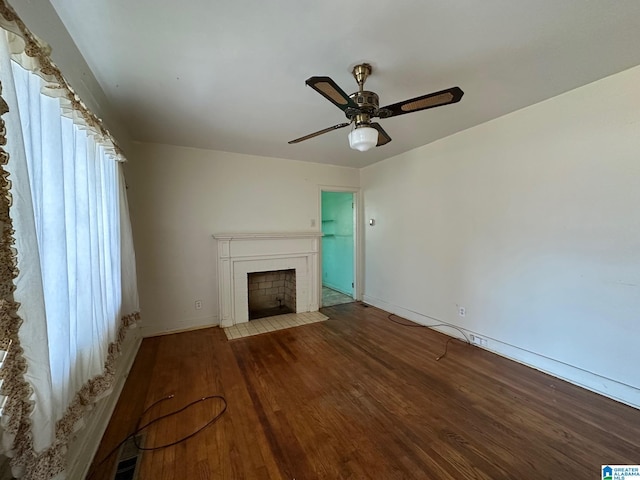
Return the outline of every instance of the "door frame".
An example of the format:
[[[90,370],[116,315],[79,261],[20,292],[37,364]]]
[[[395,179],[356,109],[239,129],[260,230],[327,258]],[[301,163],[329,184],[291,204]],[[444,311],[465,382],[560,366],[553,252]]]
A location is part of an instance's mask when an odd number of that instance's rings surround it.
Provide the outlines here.
[[[322,233],[322,192],[330,192],[353,193],[354,210],[354,263],[353,267],[354,277],[354,301],[361,301],[363,293],[362,254],[362,231],[361,220],[362,216],[361,211],[362,204],[361,197],[361,189],[358,187],[344,187],[328,185],[319,185],[318,192],[318,229]],[[322,282],[323,276],[322,263],[322,241],[320,241],[319,249],[320,255],[318,273],[318,295],[320,307],[322,305]]]

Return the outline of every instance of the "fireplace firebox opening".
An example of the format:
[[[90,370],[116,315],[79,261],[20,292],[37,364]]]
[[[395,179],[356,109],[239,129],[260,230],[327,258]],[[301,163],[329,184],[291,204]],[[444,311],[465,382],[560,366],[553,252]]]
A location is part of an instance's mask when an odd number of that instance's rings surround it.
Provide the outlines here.
[[[296,280],[295,269],[247,273],[249,320],[296,312]]]

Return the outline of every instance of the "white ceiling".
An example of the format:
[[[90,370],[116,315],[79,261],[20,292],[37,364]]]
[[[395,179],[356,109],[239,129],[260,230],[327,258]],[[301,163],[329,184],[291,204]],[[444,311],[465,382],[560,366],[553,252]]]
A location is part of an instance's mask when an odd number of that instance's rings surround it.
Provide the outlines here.
[[[329,0],[312,2],[297,0],[250,1],[246,0],[50,0],[135,141],[145,141],[359,167],[368,165],[628,68],[640,64],[640,1],[636,0],[376,0]],[[303,82],[312,75],[330,75],[348,94],[358,89],[349,69],[362,60],[375,66],[366,88],[379,93],[381,106],[453,86],[460,86],[466,94],[460,103],[379,121],[394,141],[364,154],[348,149],[348,127],[290,146],[287,141],[344,121],[344,114]]]

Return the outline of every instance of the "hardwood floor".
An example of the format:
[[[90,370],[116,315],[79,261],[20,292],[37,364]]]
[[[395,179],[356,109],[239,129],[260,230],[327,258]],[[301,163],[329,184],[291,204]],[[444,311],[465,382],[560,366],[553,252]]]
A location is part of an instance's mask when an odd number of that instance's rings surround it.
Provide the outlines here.
[[[323,309],[329,321],[228,341],[222,331],[216,328],[145,339],[95,460],[99,461],[134,428],[143,409],[166,395],[175,394],[175,398],[161,402],[144,417],[147,421],[207,395],[224,394],[229,408],[219,421],[194,437],[174,447],[143,453],[139,480],[174,479],[452,479],[599,479],[601,464],[640,464],[640,411],[608,399],[479,349],[456,341],[450,343],[446,357],[436,362],[448,337],[428,329],[403,327],[389,321],[386,312],[356,302]],[[148,429],[146,446],[170,442],[198,428],[221,409],[220,401],[204,401],[185,413],[169,418]],[[115,459],[99,466],[91,480],[108,479]]]

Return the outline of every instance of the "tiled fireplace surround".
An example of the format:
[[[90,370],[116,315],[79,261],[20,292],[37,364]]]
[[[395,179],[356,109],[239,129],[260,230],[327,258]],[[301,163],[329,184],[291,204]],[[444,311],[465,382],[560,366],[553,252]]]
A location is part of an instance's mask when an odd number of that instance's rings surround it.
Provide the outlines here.
[[[218,292],[221,328],[248,322],[248,273],[295,269],[296,296],[295,309],[296,313],[317,311],[319,307],[319,293],[320,289],[318,281],[319,263],[319,244],[322,233],[318,232],[286,233],[259,233],[219,234],[213,235],[217,242]]]

